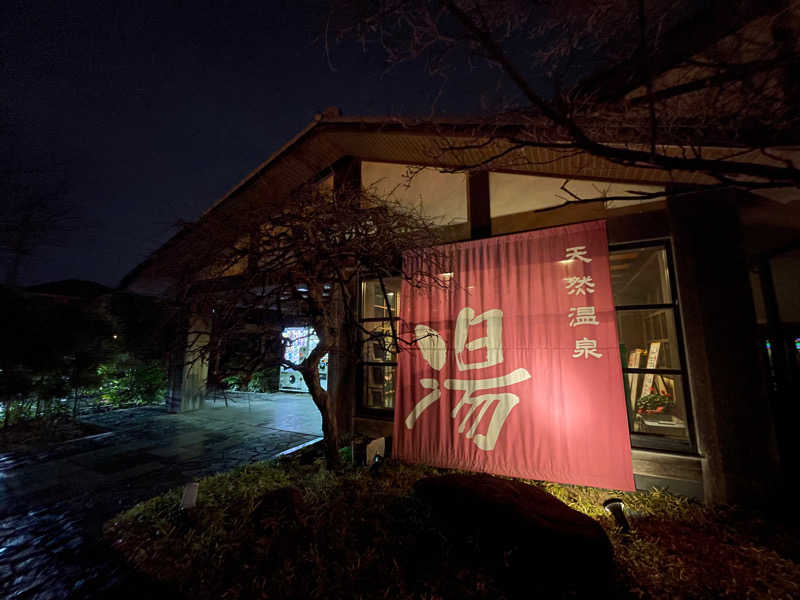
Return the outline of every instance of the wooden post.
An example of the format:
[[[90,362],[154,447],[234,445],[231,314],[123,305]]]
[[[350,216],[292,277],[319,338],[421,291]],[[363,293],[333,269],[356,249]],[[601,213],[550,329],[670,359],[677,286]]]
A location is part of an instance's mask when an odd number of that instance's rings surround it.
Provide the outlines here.
[[[670,222],[674,241],[679,299],[685,326],[688,367],[699,452],[703,458],[703,479],[705,500],[712,503],[762,504],[772,499],[780,487],[778,463],[773,420],[760,367],[755,313],[741,235],[736,199],[733,194],[703,193],[670,198],[669,203]]]
[[[468,173],[467,184],[468,211],[471,237],[471,239],[478,239],[490,237],[492,233],[491,228],[489,171],[477,171]]]

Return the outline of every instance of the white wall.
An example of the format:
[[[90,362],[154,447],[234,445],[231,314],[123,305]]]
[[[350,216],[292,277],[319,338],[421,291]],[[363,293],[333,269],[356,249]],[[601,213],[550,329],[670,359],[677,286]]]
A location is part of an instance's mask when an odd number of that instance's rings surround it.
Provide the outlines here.
[[[604,197],[630,196],[633,200],[615,200],[606,202],[606,208],[613,208],[655,200],[637,200],[633,191],[649,193],[663,191],[663,187],[650,185],[583,180],[501,173],[491,172],[490,176],[491,218],[557,206],[576,199],[560,188],[566,183],[567,190],[581,199]]]
[[[419,208],[424,215],[444,224],[464,223],[468,221],[468,211],[466,177],[466,173],[444,173],[432,168],[423,168],[397,164],[369,162],[364,161],[361,166],[362,184],[364,188],[381,197],[387,197],[403,204]]]

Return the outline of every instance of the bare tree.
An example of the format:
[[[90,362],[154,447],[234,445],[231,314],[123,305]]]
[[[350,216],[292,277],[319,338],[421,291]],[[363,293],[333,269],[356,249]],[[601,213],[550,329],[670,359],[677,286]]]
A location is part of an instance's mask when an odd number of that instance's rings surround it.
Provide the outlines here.
[[[73,229],[76,219],[75,208],[63,201],[63,190],[61,185],[47,186],[37,180],[41,173],[17,170],[4,173],[0,187],[0,259],[4,263],[5,273],[4,281],[6,285],[17,286],[24,265],[37,251],[46,246],[61,246],[65,234]]]
[[[333,190],[311,184],[279,202],[264,199],[237,212],[237,216],[223,224],[197,224],[209,228],[192,249],[193,262],[183,274],[182,297],[195,316],[189,335],[191,352],[188,359],[214,362],[213,357],[222,355],[244,335],[256,336],[260,340],[245,366],[237,365],[237,375],[246,375],[278,363],[300,372],[322,417],[327,463],[332,469],[340,465],[337,405],[353,400],[344,396],[354,370],[340,376],[333,387],[323,390],[319,375],[320,360],[330,352],[352,365],[359,360],[361,345],[375,334],[361,327],[357,318],[357,284],[363,276],[382,279],[400,274],[414,287],[446,284],[439,274],[447,271],[447,257],[434,247],[443,231],[411,209],[379,198],[360,189],[346,188]],[[282,327],[299,324],[313,327],[320,342],[299,364],[286,360],[279,346]],[[402,272],[404,253],[422,267],[413,274]],[[216,373],[217,379],[232,373]]]
[[[444,80],[488,67],[498,75],[497,96],[491,106],[491,117],[480,119],[472,140],[454,146],[451,138],[443,142],[442,152],[483,148],[487,157],[463,168],[481,168],[516,155],[530,164],[529,149],[546,149],[548,162],[589,154],[623,166],[702,174],[701,187],[734,188],[764,193],[777,188],[800,188],[796,146],[800,129],[800,53],[800,3],[793,1],[712,0],[701,3],[685,0],[602,0],[590,3],[574,0],[386,0],[364,3],[344,0],[335,4],[328,29],[339,36],[382,48],[390,66],[410,61],[423,61],[428,73]]]

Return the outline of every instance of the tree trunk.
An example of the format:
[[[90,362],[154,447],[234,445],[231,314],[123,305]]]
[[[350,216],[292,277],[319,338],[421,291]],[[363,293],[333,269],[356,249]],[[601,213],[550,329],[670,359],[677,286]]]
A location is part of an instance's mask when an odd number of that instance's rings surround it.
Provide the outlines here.
[[[4,417],[4,425],[3,423],[4,428],[9,426],[10,422],[10,416],[13,396],[11,394],[7,394],[4,399],[5,412]]]
[[[336,395],[332,391],[326,391],[321,387],[318,368],[320,360],[330,349],[334,344],[323,342],[320,335],[320,341],[301,366],[301,373],[308,388],[314,402],[322,416],[322,425],[325,447],[326,464],[329,470],[336,470],[342,467],[341,457],[339,453],[339,430],[336,407]]]
[[[74,370],[73,389],[74,398],[73,407],[73,418],[76,418],[78,413],[78,370],[76,366]]]
[[[329,470],[336,470],[342,467],[341,455],[339,453],[339,429],[336,414],[336,405],[331,399],[331,394],[325,394],[326,408],[322,411],[322,423],[325,447],[326,465]]]
[[[322,425],[325,447],[326,465],[329,470],[336,470],[342,467],[341,457],[339,453],[339,430],[336,412],[336,403],[333,395],[320,387],[318,371],[315,367],[312,374],[307,369],[301,372],[314,402],[322,415]]]

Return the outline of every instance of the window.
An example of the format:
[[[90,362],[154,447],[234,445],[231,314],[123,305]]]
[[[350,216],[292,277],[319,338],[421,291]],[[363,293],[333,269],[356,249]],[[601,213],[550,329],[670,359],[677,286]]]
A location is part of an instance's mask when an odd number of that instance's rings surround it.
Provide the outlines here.
[[[382,198],[388,198],[403,205],[415,207],[426,217],[442,225],[468,222],[469,216],[466,173],[444,173],[435,168],[409,165],[362,161],[361,166],[362,185],[367,190]]]
[[[670,274],[669,256],[665,244],[643,247],[613,248],[610,254],[610,267],[630,428],[633,446],[687,449],[690,443],[687,397],[675,291]]]
[[[632,446],[680,450],[688,450],[692,447],[690,414],[676,292],[671,274],[670,258],[667,245],[660,244],[645,246],[615,246],[610,253],[610,268],[618,331]],[[390,417],[393,409],[397,366],[396,348],[393,342],[391,320],[397,321],[400,307],[400,278],[384,279],[388,301],[388,307],[378,280],[367,280],[362,283],[361,323],[370,334],[363,350],[361,411]]]
[[[398,317],[401,278],[383,279],[386,292],[385,296],[378,279],[362,281],[361,300],[362,304],[360,317],[361,323],[365,330],[365,343],[363,347],[363,359],[361,408],[369,412],[378,411],[392,411],[394,404],[396,373],[397,369],[396,347],[393,336],[392,322],[397,323]],[[391,416],[391,412],[386,412],[387,416]]]

